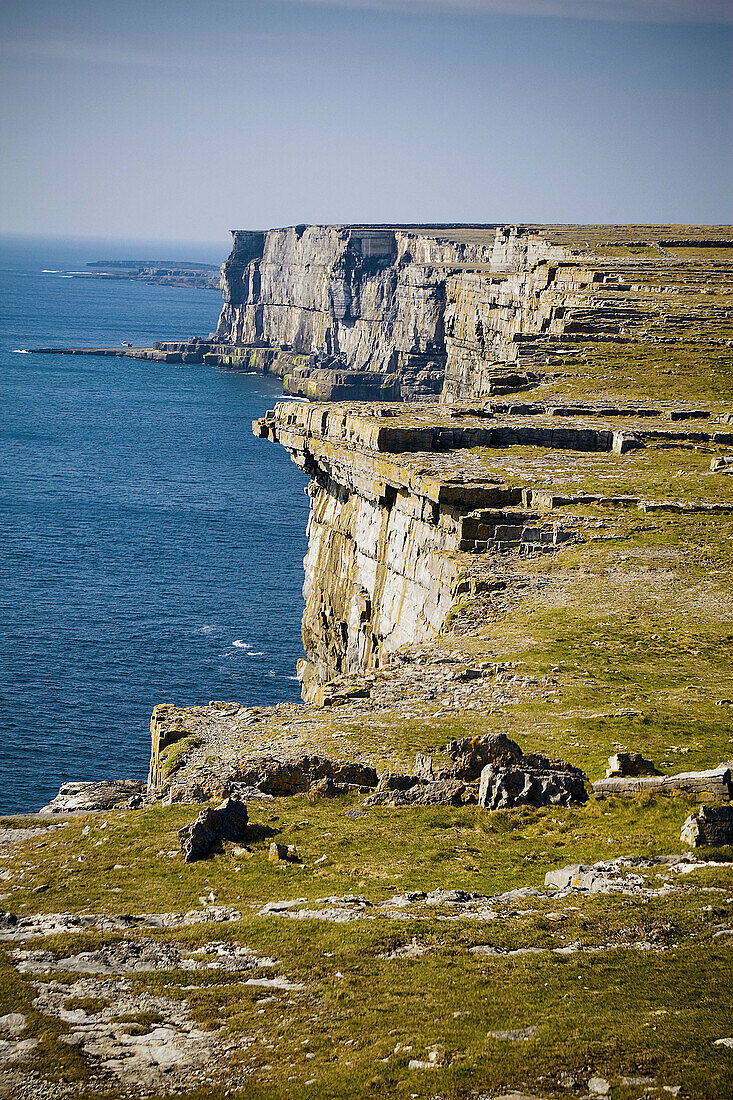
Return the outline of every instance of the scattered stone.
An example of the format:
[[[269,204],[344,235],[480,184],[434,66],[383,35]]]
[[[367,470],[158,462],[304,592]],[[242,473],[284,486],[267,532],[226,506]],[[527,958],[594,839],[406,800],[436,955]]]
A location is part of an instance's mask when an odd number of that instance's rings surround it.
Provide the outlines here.
[[[691,847],[697,847],[711,845],[733,844],[733,805],[725,806],[701,806],[698,812],[687,818],[683,825],[680,839]]]
[[[268,860],[271,862],[298,862],[299,858],[295,845],[285,845],[273,841],[270,846],[268,852]]]
[[[733,471],[733,456],[719,456],[711,460],[710,467],[711,472],[729,472]]]
[[[179,836],[186,863],[191,863],[206,857],[214,847],[224,841],[241,841],[245,839],[248,823],[247,805],[234,798],[228,798],[216,808],[208,807],[204,809],[194,823],[179,830]]]
[[[434,1062],[414,1059],[411,1059],[408,1064],[408,1069],[414,1070],[433,1069],[438,1068],[438,1063]]]
[[[618,752],[609,758],[606,774],[606,778],[649,776],[657,776],[661,774],[655,767],[653,761],[645,758],[639,752]]]
[[[594,1077],[588,1080],[588,1088],[592,1094],[600,1096],[606,1096],[610,1095],[611,1089],[610,1083],[605,1079],[598,1077]]]
[[[520,805],[544,806],[549,805],[567,806],[585,803],[588,797],[585,789],[586,777],[581,769],[565,763],[551,761],[540,754],[523,755],[517,764],[506,766],[487,765],[482,771],[478,799],[478,804],[492,811]]]
[[[733,1049],[733,1037],[726,1037],[714,1041],[714,1045],[718,1046],[722,1046],[726,1048]]]
[[[491,1031],[487,1032],[489,1037],[502,1041],[514,1042],[529,1041],[536,1037],[539,1031],[538,1027],[533,1025],[523,1029]]]
[[[70,782],[62,785],[57,796],[40,810],[40,814],[75,813],[101,811],[116,809],[134,809],[142,807],[147,800],[147,783],[139,780],[116,780],[95,782]]]

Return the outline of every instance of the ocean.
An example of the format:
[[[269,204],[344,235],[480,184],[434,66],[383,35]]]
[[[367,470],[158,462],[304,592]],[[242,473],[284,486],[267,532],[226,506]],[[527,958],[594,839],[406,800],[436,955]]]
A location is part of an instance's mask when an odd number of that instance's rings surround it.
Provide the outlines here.
[[[196,366],[169,365],[119,358],[30,355],[21,350],[36,346],[115,346],[210,333],[222,304],[216,291],[64,276],[94,260],[129,256],[219,262],[227,251],[149,243],[28,241],[0,240],[0,490],[0,813],[35,812],[67,781],[146,777],[149,758],[149,716],[156,702],[191,704],[232,698],[253,706],[300,699],[294,664],[301,654],[302,572],[307,516],[306,479],[283,450],[254,438],[250,421],[272,406],[282,391],[278,380]]]

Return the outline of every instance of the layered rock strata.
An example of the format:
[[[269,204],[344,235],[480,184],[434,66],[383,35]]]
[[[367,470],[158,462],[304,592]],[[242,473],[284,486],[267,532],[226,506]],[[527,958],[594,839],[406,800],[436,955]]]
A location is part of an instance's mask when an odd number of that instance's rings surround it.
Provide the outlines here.
[[[542,524],[533,510],[523,506],[523,490],[467,470],[459,450],[482,444],[502,446],[511,442],[501,429],[477,421],[456,425],[435,410],[426,410],[422,419],[410,418],[384,407],[326,407],[283,403],[253,426],[256,433],[286,446],[296,463],[312,477],[307,490],[311,499],[304,590],[306,603],[302,627],[306,656],[298,666],[305,701],[324,702],[324,685],[336,676],[380,667],[385,658],[407,642],[430,638],[439,631],[459,594],[463,565],[457,558],[457,551],[521,549],[526,552],[551,550],[571,536],[554,525]],[[554,442],[591,449],[612,449],[614,433],[580,432],[562,429]],[[546,438],[553,446],[553,430],[528,428],[529,438]],[[425,459],[437,448],[441,458]]]
[[[446,401],[516,392],[531,387],[546,376],[555,356],[583,340],[632,341],[638,333],[666,323],[667,311],[660,294],[687,294],[692,264],[685,252],[715,245],[724,251],[733,241],[731,227],[688,227],[683,239],[669,226],[625,227],[565,226],[333,226],[296,226],[259,233],[235,230],[232,253],[222,268],[223,308],[216,335],[219,341],[240,349],[268,347],[273,359],[265,367],[283,375],[286,392],[318,399],[427,398],[441,393]],[[708,273],[719,280],[720,270]]]

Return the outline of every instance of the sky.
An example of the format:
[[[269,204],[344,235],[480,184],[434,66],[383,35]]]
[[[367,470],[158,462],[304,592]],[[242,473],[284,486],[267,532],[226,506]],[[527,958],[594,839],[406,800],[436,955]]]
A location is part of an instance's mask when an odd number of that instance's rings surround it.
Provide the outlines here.
[[[0,232],[46,236],[144,238],[209,242],[227,240],[228,230],[320,222],[550,222],[726,223],[733,221],[732,134],[733,0],[91,0],[0,0]]]

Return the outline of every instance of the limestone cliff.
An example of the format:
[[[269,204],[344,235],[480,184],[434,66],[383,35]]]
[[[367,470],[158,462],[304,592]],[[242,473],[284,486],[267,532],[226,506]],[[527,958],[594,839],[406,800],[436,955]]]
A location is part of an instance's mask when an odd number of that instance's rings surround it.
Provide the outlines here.
[[[218,324],[216,355],[228,344],[243,349],[269,349],[264,368],[284,375],[285,391],[318,399],[425,399],[441,394],[446,402],[524,390],[542,381],[561,342],[596,335],[607,338],[649,317],[632,302],[623,306],[608,296],[628,287],[629,260],[638,278],[650,262],[658,282],[660,265],[673,269],[682,261],[671,246],[701,248],[712,227],[687,227],[685,238],[677,239],[681,227],[507,226],[333,226],[296,226],[264,232],[234,231],[233,251],[222,268],[223,310]],[[714,244],[730,246],[730,230],[716,228]]]
[[[301,226],[258,233],[235,230],[232,253],[222,268],[223,309],[217,332],[218,338],[242,345],[265,345],[286,351],[315,356],[311,365],[366,373],[361,386],[383,384],[386,377],[402,396],[413,399],[441,393],[450,348],[445,338],[447,276],[459,270],[525,271],[544,261],[566,257],[569,251],[522,227],[432,227]],[[461,275],[453,275],[454,293],[460,292]],[[512,288],[521,297],[524,287]]]
[[[486,476],[471,463],[470,447],[502,444],[501,429],[475,418],[457,424],[435,407],[424,406],[422,414],[401,415],[386,407],[283,404],[254,425],[257,434],[282,444],[311,478],[308,490],[311,500],[305,573],[302,633],[306,657],[298,664],[304,699],[315,703],[323,700],[323,685],[334,678],[380,667],[400,646],[429,639],[440,630],[461,592],[470,590],[464,551],[520,552],[551,551],[568,536],[554,525],[541,525],[523,488]],[[528,428],[527,441],[579,449],[610,450],[618,443],[613,432],[602,432]]]
[[[340,349],[349,340],[353,367],[375,366],[395,332],[385,313],[368,328],[361,307],[377,286],[404,285],[410,269],[430,272],[433,288],[443,285],[440,321],[445,354],[441,402],[333,404],[283,402],[254,425],[258,436],[283,444],[310,479],[309,547],[305,562],[304,658],[299,667],[304,699],[316,707],[374,693],[380,676],[396,684],[394,667],[409,646],[437,645],[471,607],[499,608],[510,586],[530,584],[542,557],[578,540],[605,542],[592,532],[609,524],[591,509],[628,514],[627,528],[646,532],[629,515],[636,509],[718,517],[729,511],[709,477],[730,468],[731,420],[724,398],[731,373],[731,230],[690,227],[678,238],[671,227],[642,227],[652,244],[639,240],[640,227],[564,227],[540,230],[493,228],[485,241],[444,239],[404,228],[357,236],[354,227],[314,227],[243,235],[224,271],[230,296],[221,324],[241,325],[232,357],[281,356],[297,371],[308,347],[327,324]],[[162,763],[176,747],[189,770],[204,767],[223,720],[219,707],[155,712],[152,786],[163,783]],[[357,397],[359,371],[322,365],[303,376],[317,397]],[[247,743],[275,745],[286,755],[294,747],[277,732],[290,713],[264,719],[256,707],[246,713]],[[322,752],[322,717],[308,718],[294,745]],[[263,345],[275,335],[295,342],[291,351]],[[669,503],[670,483],[679,494],[684,482],[686,501]],[[241,745],[244,718],[238,706],[236,743]],[[245,336],[261,338],[260,348],[242,346]],[[389,374],[363,371],[380,380],[380,393]],[[690,450],[690,471],[679,464]],[[339,298],[334,263],[341,272]]]

